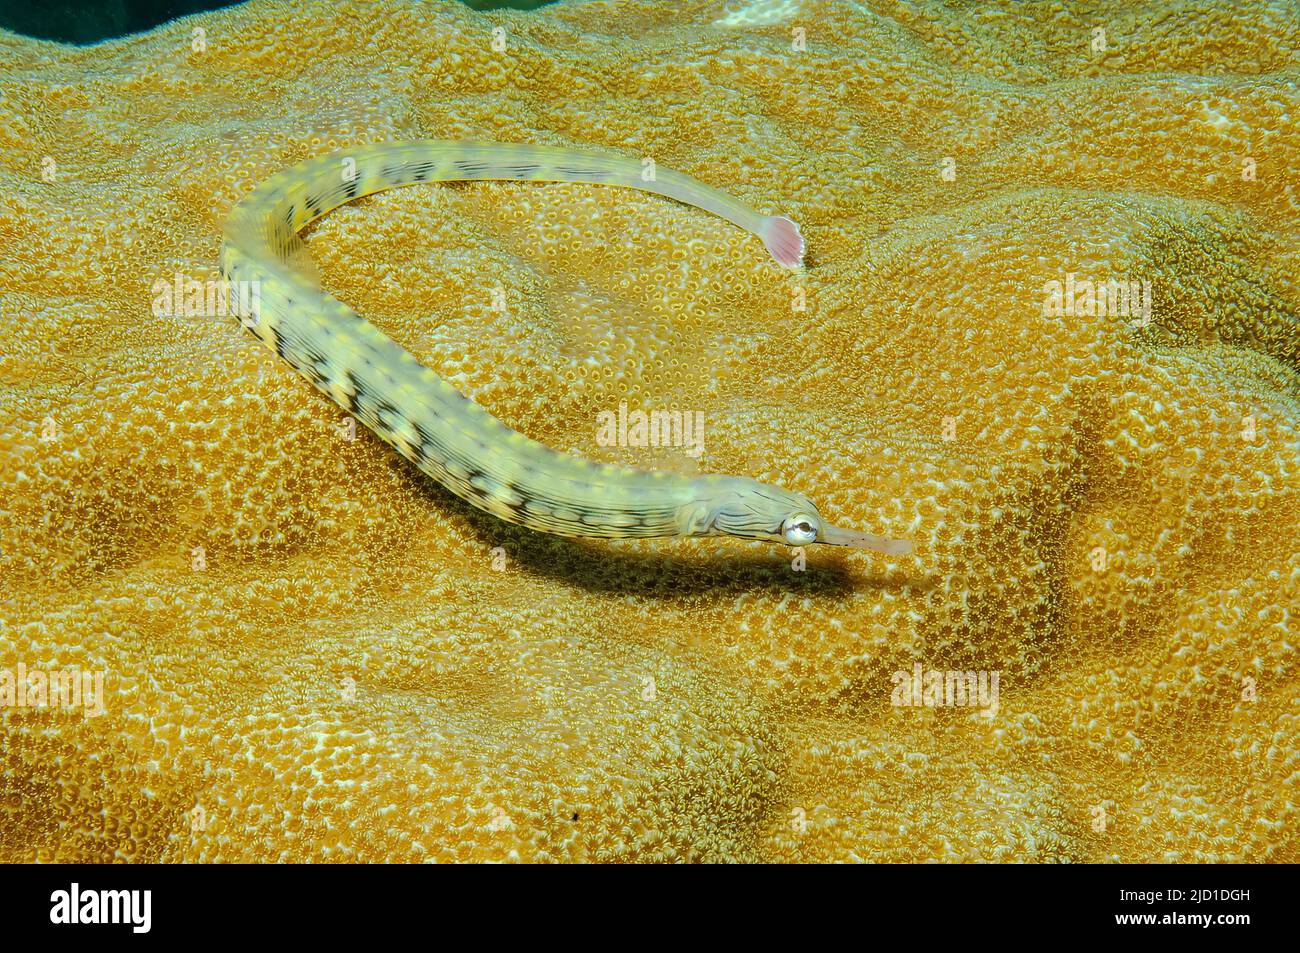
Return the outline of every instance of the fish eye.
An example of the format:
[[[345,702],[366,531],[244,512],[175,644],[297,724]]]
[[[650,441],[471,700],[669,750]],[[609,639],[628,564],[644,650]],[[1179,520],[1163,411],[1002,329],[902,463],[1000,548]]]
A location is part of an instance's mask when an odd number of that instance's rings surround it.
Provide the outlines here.
[[[812,518],[803,514],[796,514],[787,518],[782,525],[782,535],[787,544],[796,546],[809,544],[815,542],[817,537],[817,527]]]

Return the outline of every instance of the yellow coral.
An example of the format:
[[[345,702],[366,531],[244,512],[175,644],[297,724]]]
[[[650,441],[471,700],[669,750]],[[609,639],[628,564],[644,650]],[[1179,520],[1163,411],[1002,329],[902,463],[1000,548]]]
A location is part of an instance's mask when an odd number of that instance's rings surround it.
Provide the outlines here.
[[[488,16],[452,5],[352,2],[244,5],[84,50],[0,35],[0,415],[0,669],[101,673],[103,715],[32,704],[0,709],[0,860],[460,859],[581,860],[1296,860],[1297,686],[1293,617],[1300,600],[1300,374],[1297,196],[1300,31],[1262,0],[1197,12],[1170,0],[1165,17],[927,3],[689,2],[672,10],[598,2]],[[548,538],[493,521],[425,480],[229,322],[153,313],[159,282],[215,279],[220,226],[234,200],[278,168],[347,143],[414,137],[532,140],[647,157],[799,220],[810,245],[806,274],[781,274],[751,238],[709,215],[635,192],[574,185],[482,184],[389,192],[331,213],[308,239],[326,286],[503,419],[552,446],[622,463],[740,473],[808,492],[832,521],[915,538],[918,551],[889,572],[877,555],[810,551],[801,570],[785,551],[731,540],[603,544]],[[706,455],[596,445],[596,415],[619,405],[704,411]],[[923,669],[999,673],[998,708],[897,706],[893,673]],[[1151,319],[1050,308],[1054,281],[1148,281]]]

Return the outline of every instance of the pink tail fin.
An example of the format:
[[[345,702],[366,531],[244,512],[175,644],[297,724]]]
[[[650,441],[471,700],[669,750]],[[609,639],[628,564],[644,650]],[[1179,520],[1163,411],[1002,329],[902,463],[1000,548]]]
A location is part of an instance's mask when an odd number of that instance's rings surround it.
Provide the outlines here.
[[[762,237],[766,247],[776,261],[784,267],[795,268],[802,264],[805,246],[796,223],[786,216],[769,216],[764,220]]]

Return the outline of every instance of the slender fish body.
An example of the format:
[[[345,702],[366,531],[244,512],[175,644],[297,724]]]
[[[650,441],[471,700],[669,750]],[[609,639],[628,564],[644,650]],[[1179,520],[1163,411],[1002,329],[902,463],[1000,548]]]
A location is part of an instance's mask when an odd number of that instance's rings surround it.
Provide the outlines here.
[[[662,169],[644,178],[640,161],[552,147],[492,143],[419,141],[366,145],[310,160],[276,174],[239,201],[227,220],[221,255],[222,273],[232,289],[256,284],[256,296],[230,295],[241,322],[322,391],[425,472],[461,498],[504,520],[556,535],[604,538],[692,536],[725,534],[797,544],[826,542],[899,554],[910,550],[910,543],[844,530],[826,524],[806,497],[743,477],[713,475],[694,477],[595,463],[558,452],[508,427],[458,391],[369,322],[323,290],[294,262],[302,256],[301,229],[339,205],[386,189],[418,183],[463,180],[569,181],[624,186],[655,192],[714,213],[759,236],[775,259],[789,268],[800,265],[804,247],[796,226],[788,218],[762,215],[737,200],[686,175]]]

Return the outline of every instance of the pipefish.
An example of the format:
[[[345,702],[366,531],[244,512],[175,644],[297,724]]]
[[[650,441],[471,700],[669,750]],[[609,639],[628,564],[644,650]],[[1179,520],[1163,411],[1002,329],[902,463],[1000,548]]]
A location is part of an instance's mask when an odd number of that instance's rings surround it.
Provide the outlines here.
[[[221,252],[221,270],[229,288],[256,286],[256,296],[230,295],[240,321],[318,388],[431,477],[474,506],[508,522],[560,536],[606,538],[690,537],[724,535],[800,546],[821,543],[902,555],[912,551],[911,542],[837,527],[826,522],[807,496],[745,477],[720,475],[689,476],[597,463],[560,453],[511,429],[437,375],[379,329],[325,291],[294,262],[304,254],[300,230],[333,209],[356,198],[414,183],[477,180],[565,181],[624,186],[657,193],[716,214],[760,238],[776,262],[792,269],[801,265],[805,246],[795,223],[787,217],[762,214],[734,198],[681,173],[660,168],[647,177],[639,160],[546,146],[429,140],[370,144],[307,160],[273,175],[236,203],[227,220]]]

